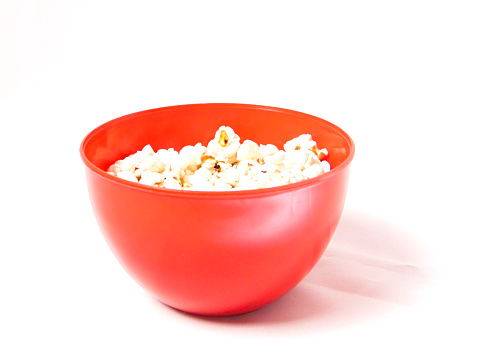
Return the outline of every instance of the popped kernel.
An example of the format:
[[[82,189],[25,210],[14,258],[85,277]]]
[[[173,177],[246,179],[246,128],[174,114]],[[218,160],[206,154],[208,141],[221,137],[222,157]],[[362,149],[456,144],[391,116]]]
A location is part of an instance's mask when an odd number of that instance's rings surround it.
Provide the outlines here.
[[[250,140],[245,140],[241,143],[240,138],[231,127],[221,126],[216,132],[214,137],[205,147],[200,143],[184,146],[179,152],[172,148],[155,150],[148,144],[141,150],[123,159],[117,161],[108,168],[107,173],[129,181],[155,187],[181,190],[216,191],[245,190],[276,187],[313,178],[331,170],[330,164],[326,159],[329,153],[325,147],[320,150],[310,134],[303,134],[286,142],[281,150],[273,144],[260,145]]]
[[[254,142],[249,140],[245,140],[239,147],[237,151],[237,159],[238,161],[247,160],[251,160],[256,161],[259,159],[260,155],[260,150],[258,145]]]

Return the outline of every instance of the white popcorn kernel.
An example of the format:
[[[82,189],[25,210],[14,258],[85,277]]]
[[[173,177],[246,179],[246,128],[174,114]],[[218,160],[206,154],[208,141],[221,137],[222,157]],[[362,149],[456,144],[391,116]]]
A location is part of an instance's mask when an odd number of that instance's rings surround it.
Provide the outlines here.
[[[320,160],[318,156],[313,152],[312,151],[308,151],[307,154],[307,160],[305,164],[305,167],[311,166],[315,164],[320,164],[321,161]]]
[[[240,175],[247,175],[251,167],[255,165],[255,162],[251,160],[243,160],[238,163],[237,167],[236,167]]]
[[[276,165],[281,165],[283,162],[285,158],[285,151],[281,150],[272,155],[266,156],[263,159],[265,163],[265,164]]]
[[[217,167],[219,167],[219,172],[224,172],[230,168],[232,167],[232,165],[231,163],[223,162],[217,162]]]
[[[206,154],[210,156],[215,157],[220,150],[220,146],[221,147],[216,139],[212,139],[208,144],[207,147]]]
[[[271,179],[271,178],[267,173],[261,172],[256,175],[255,175],[253,179],[254,179],[258,188],[265,188],[268,182],[269,183]]]
[[[107,172],[113,173],[116,176],[120,171],[120,166],[116,163],[112,165],[108,168]]]
[[[258,165],[260,164],[251,166],[248,172],[248,176],[251,177],[257,176],[261,174],[263,170],[262,165]]]
[[[303,134],[299,136],[298,135],[297,139],[299,143],[307,143],[311,141],[312,141],[312,136],[309,134]]]
[[[240,172],[237,168],[233,167],[226,169],[224,178],[226,183],[230,184],[232,186],[236,186],[239,180],[240,176]]]
[[[284,148],[286,152],[293,152],[293,151],[302,149],[303,150],[311,150],[311,149],[316,147],[316,142],[312,140],[312,136],[309,134],[303,134],[289,141],[288,141],[284,144]]]
[[[163,175],[157,172],[153,172],[152,175],[154,179],[156,184],[162,183],[164,180],[164,179]]]
[[[138,178],[140,178],[142,173],[143,173],[143,170],[142,170],[138,168],[139,169],[137,169],[134,171],[134,175]]]
[[[267,165],[258,165],[251,167],[251,168],[248,174],[248,176],[256,181],[259,188],[265,188],[270,181],[271,181],[273,176],[277,170],[277,166]]]
[[[260,156],[260,158],[263,158],[267,156],[271,156],[278,152],[279,151],[277,147],[275,145],[271,144],[263,145],[261,144],[259,148]]]
[[[206,167],[202,167],[196,171],[194,175],[194,176],[202,178],[206,180],[210,179],[212,176],[212,174],[210,170]]]
[[[226,130],[225,126],[222,126],[216,131],[215,136],[212,140],[208,142],[206,153],[208,155],[213,157],[217,157],[216,156],[220,150],[228,144],[229,138],[228,134]]]
[[[238,162],[239,161],[248,160],[252,160],[257,161],[260,156],[259,146],[254,142],[249,140],[245,140],[239,147],[236,154]]]
[[[214,189],[214,185],[206,179],[203,177],[199,176],[195,175],[191,176],[189,180],[189,184],[191,185],[193,190],[202,191],[213,191]]]
[[[272,179],[273,181],[277,181],[281,184],[279,185],[285,185],[290,183],[290,180],[293,176],[292,172],[289,170],[284,170],[279,173],[274,175]]]
[[[258,186],[256,182],[251,178],[245,175],[241,175],[240,177],[237,185],[236,188],[243,190],[258,189]]]
[[[307,179],[313,178],[318,176],[325,172],[324,171],[323,167],[321,167],[321,165],[317,163],[305,168],[302,172],[303,176]]]
[[[329,172],[331,168],[329,162],[325,161],[321,161],[320,166],[323,168],[324,172]]]
[[[238,139],[233,141],[229,142],[228,146],[221,148],[219,152],[217,153],[216,158],[219,161],[223,161],[231,163],[236,162],[237,158],[237,152],[240,147],[240,143]]]
[[[108,174],[115,176],[115,173],[111,171],[107,171]]]
[[[151,146],[149,144],[147,145],[143,148],[141,152],[146,156],[150,156],[154,154],[155,153]]]
[[[207,180],[214,185],[218,179],[217,173],[214,174]]]
[[[119,171],[127,171],[134,172],[135,168],[132,164],[124,160],[120,160],[116,162],[116,166],[117,164],[119,167]]]
[[[174,168],[177,164],[179,160],[179,153],[171,148],[167,150],[163,149],[160,149],[157,153],[157,158],[165,165],[169,165]]]
[[[215,134],[215,139],[217,142],[221,147],[225,147],[229,146],[232,142],[236,141],[240,142],[240,137],[236,134],[232,128],[227,126],[221,126]]]
[[[140,165],[143,161],[145,156],[143,152],[139,151],[129,156],[124,160],[127,161],[134,165],[138,169]]]
[[[202,161],[202,156],[206,153],[207,149],[208,148],[204,146],[200,144],[202,143],[197,143],[194,147],[196,159],[196,162],[197,166],[201,165]]]
[[[224,178],[220,178],[214,182],[214,190],[217,191],[227,191],[232,189],[232,185],[227,182]]]
[[[261,166],[261,169],[262,171],[267,173],[270,177],[275,173],[280,170],[279,166],[270,164],[265,164]]]
[[[153,175],[153,172],[149,170],[146,170],[142,172],[140,177],[143,179],[144,178],[145,178],[149,177]]]
[[[289,183],[296,183],[304,180],[305,178],[303,175],[301,170],[297,169],[291,169],[290,172]]]
[[[317,146],[316,142],[312,140],[312,136],[309,134],[303,134],[298,137],[298,143],[300,147],[300,149],[305,150],[311,150]]]
[[[160,172],[164,171],[165,167],[164,163],[161,162],[157,156],[153,153],[153,155],[151,155],[144,157],[143,161],[139,164],[139,169],[144,171],[148,170],[152,172]]]
[[[293,138],[293,139],[286,142],[283,147],[284,147],[285,152],[292,152],[292,151],[300,149],[300,146],[298,138]]]
[[[141,179],[139,181],[140,184],[143,184],[151,186],[155,185],[156,183],[155,177],[152,175],[148,176],[144,176],[144,174],[143,172]]]
[[[273,180],[269,181],[266,185],[265,188],[269,188],[276,187],[280,186],[282,184],[277,180]]]
[[[306,151],[302,150],[293,150],[295,151],[287,152],[285,154],[284,165],[286,169],[303,169],[306,162],[308,158],[308,154]]]
[[[136,177],[133,172],[129,171],[120,171],[117,175],[118,179],[119,178],[133,182],[138,182],[137,178]]]
[[[184,175],[185,176],[181,177],[181,183],[184,184],[189,184],[189,178],[194,175],[194,172],[189,170],[186,170]]]
[[[215,134],[215,138],[208,143],[207,149],[206,153],[211,156],[215,157],[219,161],[229,162],[232,163],[236,161],[236,153],[240,145],[240,139],[238,135],[234,133],[233,129],[229,127],[225,126],[221,126]]]
[[[202,160],[201,167],[199,168],[207,169],[209,170],[211,174],[215,171],[216,164],[216,160],[213,158],[208,156],[204,156]]]
[[[182,187],[180,183],[175,179],[172,177],[166,177],[163,183],[163,187],[165,188],[172,189],[182,189]]]
[[[193,171],[197,170],[197,161],[195,148],[192,146],[185,146],[180,150],[179,155],[180,153],[179,160],[179,166],[182,170],[186,170],[187,169]]]
[[[190,185],[189,184],[189,180],[194,174],[194,172],[189,170],[187,170],[186,169],[185,174],[182,178],[182,181],[183,185],[186,184]]]
[[[173,167],[169,165],[167,165],[163,173],[164,178],[172,178],[177,181],[180,181],[183,173],[184,176],[184,172],[178,167]]]
[[[325,148],[318,150],[316,146],[312,151],[315,152],[319,159],[320,160],[322,161],[328,154],[328,150]]]
[[[124,171],[128,171],[133,172],[135,168],[134,166],[124,160],[117,160],[113,165],[109,167],[108,171],[113,172],[114,172],[116,176],[119,172]]]

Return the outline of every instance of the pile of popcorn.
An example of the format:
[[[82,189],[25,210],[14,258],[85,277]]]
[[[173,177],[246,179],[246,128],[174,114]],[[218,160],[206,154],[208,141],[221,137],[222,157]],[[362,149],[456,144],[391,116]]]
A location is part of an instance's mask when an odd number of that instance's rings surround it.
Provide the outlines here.
[[[221,126],[206,147],[199,143],[194,146],[185,146],[178,152],[172,148],[159,150],[155,152],[150,145],[146,145],[142,150],[123,159],[117,161],[109,167],[108,173],[126,180],[143,184],[162,188],[209,191],[245,190],[275,187],[309,179],[330,171],[330,164],[324,159],[328,154],[326,148],[318,149],[317,145],[310,134],[304,134],[285,143],[281,151],[273,144],[259,145],[250,140],[245,140],[240,144],[240,138],[231,127]]]

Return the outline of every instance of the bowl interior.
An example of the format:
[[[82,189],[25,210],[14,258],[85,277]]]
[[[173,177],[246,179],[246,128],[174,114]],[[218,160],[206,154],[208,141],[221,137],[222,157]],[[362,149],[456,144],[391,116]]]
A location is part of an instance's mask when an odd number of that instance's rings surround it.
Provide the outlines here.
[[[172,148],[179,150],[186,145],[193,145],[199,142],[206,146],[221,125],[232,127],[242,140],[249,139],[261,144],[275,144],[280,150],[285,142],[302,134],[311,134],[320,148],[327,148],[329,152],[328,160],[333,169],[351,160],[354,149],[352,141],[344,131],[329,122],[310,115],[294,111],[262,106],[235,104],[198,104],[192,105],[174,106],[144,111],[121,117],[104,124],[90,133],[85,139],[81,149],[84,153],[84,158],[99,169],[105,170],[114,162],[140,150],[149,143],[155,151],[161,148]]]

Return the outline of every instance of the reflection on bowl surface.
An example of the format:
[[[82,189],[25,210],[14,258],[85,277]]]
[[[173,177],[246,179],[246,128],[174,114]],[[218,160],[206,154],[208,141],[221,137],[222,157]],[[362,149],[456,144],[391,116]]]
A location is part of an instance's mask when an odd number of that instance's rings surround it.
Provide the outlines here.
[[[354,146],[350,137],[338,127],[317,117],[294,111],[262,106],[237,104],[198,104],[160,108],[132,114],[108,122],[89,133],[82,142],[80,152],[86,167],[86,175],[91,203],[100,228],[109,246],[124,268],[140,285],[166,305],[191,313],[214,316],[239,314],[257,309],[279,298],[299,283],[317,262],[327,246],[337,226],[343,209],[347,188],[350,163],[354,155]],[[221,125],[231,126],[240,137],[260,143],[271,143],[278,146],[301,134],[311,134],[320,148],[327,147],[332,171],[312,179],[279,187],[245,191],[201,192],[156,188],[122,180],[105,173],[108,166],[149,144],[155,149],[172,147],[176,149],[199,142],[204,144]]]

